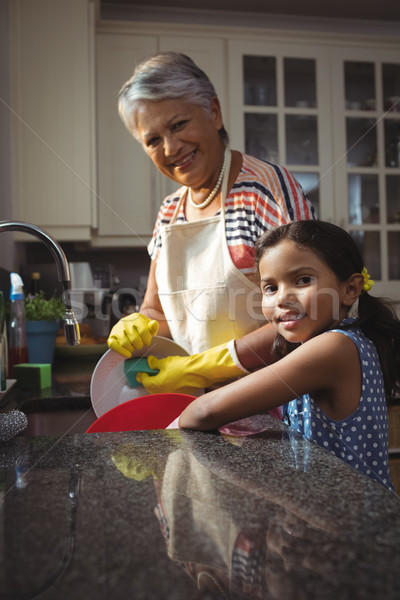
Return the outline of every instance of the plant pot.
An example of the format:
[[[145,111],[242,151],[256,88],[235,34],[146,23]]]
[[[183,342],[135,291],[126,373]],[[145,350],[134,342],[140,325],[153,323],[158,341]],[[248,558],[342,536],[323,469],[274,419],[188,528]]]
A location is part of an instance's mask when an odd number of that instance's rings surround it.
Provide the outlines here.
[[[28,358],[30,363],[47,364],[53,364],[55,345],[57,333],[60,328],[60,321],[27,321],[26,324],[28,351]]]

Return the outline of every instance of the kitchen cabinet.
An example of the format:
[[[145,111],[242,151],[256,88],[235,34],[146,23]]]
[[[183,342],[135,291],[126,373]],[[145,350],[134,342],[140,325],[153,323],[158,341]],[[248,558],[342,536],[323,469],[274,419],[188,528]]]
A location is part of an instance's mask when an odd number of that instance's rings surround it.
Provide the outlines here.
[[[398,398],[388,406],[388,415],[389,429],[388,433],[389,443],[389,462],[392,481],[397,494],[400,495],[400,398]]]
[[[335,47],[329,44],[291,43],[233,40],[228,42],[229,54],[229,72],[230,122],[238,125],[231,130],[232,145],[260,158],[285,165],[293,172],[314,204],[320,218],[334,222],[349,230],[360,247],[368,269],[376,283],[374,292],[399,300],[400,258],[400,65],[398,49],[349,46]]]
[[[376,293],[400,300],[400,70],[400,62],[398,50],[343,47],[335,53],[332,69],[332,76],[336,84],[333,88],[333,100],[335,107],[335,126],[333,132],[337,217],[337,222],[350,231],[361,248],[367,268],[376,283]]]
[[[140,145],[128,132],[118,114],[118,93],[123,84],[131,75],[136,64],[146,56],[157,51],[157,36],[140,36],[109,34],[96,34],[96,76],[97,122],[98,182],[98,213],[99,217],[98,230],[94,240],[95,244],[105,245],[109,243],[114,244],[117,235],[119,244],[125,239],[129,245],[146,245],[154,225],[156,209],[157,178],[155,169]]]
[[[94,28],[93,5],[92,0],[14,0],[10,5],[11,106],[10,115],[12,134],[12,195],[13,217],[43,226],[60,240],[89,240],[96,216],[94,132],[93,59],[92,45]]]
[[[330,49],[315,45],[308,44],[256,41],[230,40],[228,44],[229,62],[229,74],[230,122],[235,125],[231,130],[232,146],[262,159],[287,166],[294,174],[312,201],[320,217],[330,221],[335,219],[331,165],[332,161],[332,150],[330,142],[331,109],[330,84]]]
[[[97,73],[97,136],[98,158],[98,203],[99,217],[98,230],[92,241],[96,245],[116,245],[143,246],[149,242],[162,198],[179,187],[176,183],[161,176],[138,142],[130,134],[120,119],[117,108],[118,92],[122,85],[131,75],[136,65],[145,57],[158,51],[173,50],[186,53],[216,82],[221,103],[224,104],[225,83],[224,78],[223,41],[215,39],[182,37],[165,35],[158,36],[98,32],[96,39]]]
[[[12,23],[11,47],[12,55],[13,196],[14,216],[48,228],[59,240],[86,240],[94,246],[145,246],[149,241],[160,202],[177,184],[162,177],[119,119],[117,108],[118,91],[141,59],[157,50],[175,50],[187,53],[207,72],[216,87],[232,147],[286,166],[295,174],[317,209],[320,218],[338,223],[351,231],[362,248],[369,271],[378,284],[373,290],[397,299],[400,276],[400,111],[399,42],[393,39],[316,33],[274,31],[236,27],[99,20],[94,24],[92,0],[17,0],[11,3]]]

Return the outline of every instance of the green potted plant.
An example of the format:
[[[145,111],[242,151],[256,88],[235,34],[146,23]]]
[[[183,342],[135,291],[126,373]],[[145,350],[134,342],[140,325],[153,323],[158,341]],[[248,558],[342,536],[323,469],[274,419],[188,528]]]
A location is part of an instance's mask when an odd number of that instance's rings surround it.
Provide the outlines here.
[[[55,344],[57,333],[60,328],[62,319],[65,313],[65,306],[61,298],[54,295],[50,299],[46,299],[43,290],[33,295],[27,296],[25,300],[26,325],[28,348],[28,357],[30,363],[48,363],[53,364]]]

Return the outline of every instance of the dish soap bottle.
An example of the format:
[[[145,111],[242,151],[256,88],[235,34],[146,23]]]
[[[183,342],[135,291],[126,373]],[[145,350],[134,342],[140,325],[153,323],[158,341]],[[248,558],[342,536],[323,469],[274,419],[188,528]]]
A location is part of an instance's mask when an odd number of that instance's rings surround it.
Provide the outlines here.
[[[25,302],[22,278],[16,273],[10,273],[11,285],[10,298],[11,302],[10,309],[9,346],[9,377],[12,378],[12,373],[14,365],[28,362],[27,340],[25,314]]]
[[[7,387],[8,363],[7,336],[6,327],[5,308],[4,295],[2,291],[0,291],[0,391],[5,391]]]
[[[30,294],[33,296],[40,292],[40,273],[38,272],[33,272],[31,273]]]

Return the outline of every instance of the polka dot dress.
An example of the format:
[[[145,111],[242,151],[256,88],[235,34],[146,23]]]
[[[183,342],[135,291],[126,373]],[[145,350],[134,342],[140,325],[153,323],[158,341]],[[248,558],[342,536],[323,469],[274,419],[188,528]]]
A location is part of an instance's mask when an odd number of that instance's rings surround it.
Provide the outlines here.
[[[388,420],[383,377],[377,352],[373,343],[365,337],[360,329],[355,328],[349,331],[338,329],[330,331],[342,333],[352,339],[359,351],[362,369],[362,395],[357,410],[343,421],[336,421],[328,417],[318,406],[308,394],[292,401],[284,407],[284,421],[306,438],[313,441],[351,465],[357,470],[371,477],[387,487],[393,490],[393,486],[390,478],[388,454]]]

